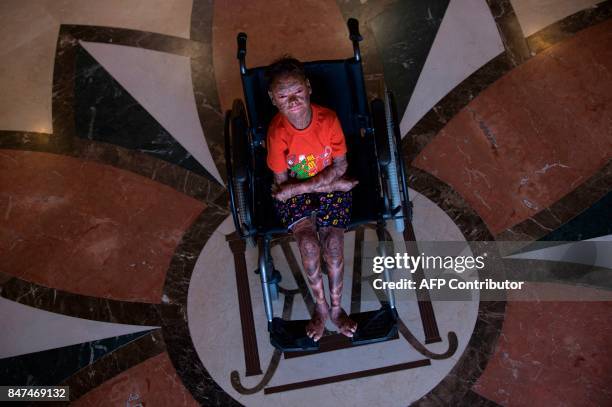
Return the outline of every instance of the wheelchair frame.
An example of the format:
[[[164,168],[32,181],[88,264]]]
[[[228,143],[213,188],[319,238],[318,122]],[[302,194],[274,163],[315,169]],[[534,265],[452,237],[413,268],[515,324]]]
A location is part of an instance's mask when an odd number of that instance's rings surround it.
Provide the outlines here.
[[[260,178],[254,173],[257,165],[257,157],[265,153],[264,142],[265,138],[261,126],[254,128],[254,118],[255,114],[253,96],[248,94],[247,78],[250,72],[260,68],[248,69],[246,65],[246,33],[239,33],[237,37],[239,67],[247,106],[246,110],[241,100],[235,100],[231,111],[226,112],[225,129],[225,151],[231,211],[238,235],[254,245],[254,238],[259,237],[259,257],[258,266],[271,341],[274,346],[284,351],[317,350],[319,345],[306,336],[304,327],[308,320],[288,321],[274,317],[272,301],[278,298],[278,284],[281,275],[274,268],[270,251],[272,235],[288,231],[262,227],[255,224],[256,190],[255,181]],[[396,109],[392,93],[385,89],[385,102],[374,98],[368,111],[367,96],[365,89],[359,43],[362,39],[357,19],[349,19],[347,23],[354,56],[346,60],[334,61],[323,61],[323,63],[342,63],[358,64],[356,82],[358,89],[360,113],[359,117],[361,136],[372,138],[378,167],[377,181],[382,195],[384,209],[378,211],[375,217],[349,225],[349,229],[361,223],[376,221],[376,229],[379,242],[385,240],[385,222],[390,219],[412,220],[412,205],[409,199],[406,175],[400,150],[401,140]],[[392,290],[386,289],[388,303],[384,303],[380,310],[356,314],[352,317],[360,320],[357,331],[352,339],[354,345],[383,341],[397,336],[395,298]],[[385,244],[379,244],[379,255],[386,256]],[[390,281],[390,271],[385,269],[383,275],[385,281]],[[395,193],[395,202],[390,198]]]

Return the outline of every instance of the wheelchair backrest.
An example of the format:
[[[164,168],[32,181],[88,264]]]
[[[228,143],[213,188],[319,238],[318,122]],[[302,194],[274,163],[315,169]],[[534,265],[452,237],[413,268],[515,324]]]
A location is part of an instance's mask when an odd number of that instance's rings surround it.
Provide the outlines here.
[[[304,62],[305,71],[312,87],[311,101],[335,111],[341,123],[347,144],[348,174],[358,179],[360,183],[353,191],[353,220],[358,222],[364,219],[370,219],[378,213],[380,206],[378,200],[373,198],[378,196],[378,170],[373,133],[361,66],[360,62],[353,59],[344,60]],[[242,77],[247,109],[253,140],[257,145],[266,139],[266,134],[269,123],[277,112],[269,99],[267,84],[264,78],[265,67],[247,69]],[[266,231],[279,225],[272,208],[272,199],[270,195],[270,186],[272,182],[272,175],[265,162],[265,154],[262,148],[256,148],[255,161],[255,202],[258,208],[267,208],[256,213],[256,224]]]
[[[341,123],[347,142],[350,143],[352,138],[359,135],[361,129],[369,126],[367,101],[360,62],[356,62],[353,58],[346,60],[308,62],[304,63],[305,70],[313,90],[311,98],[312,102],[329,108],[335,111]],[[254,140],[259,141],[265,139],[267,128],[277,111],[269,99],[267,84],[264,78],[265,67],[247,69],[246,75],[242,75],[247,109]]]

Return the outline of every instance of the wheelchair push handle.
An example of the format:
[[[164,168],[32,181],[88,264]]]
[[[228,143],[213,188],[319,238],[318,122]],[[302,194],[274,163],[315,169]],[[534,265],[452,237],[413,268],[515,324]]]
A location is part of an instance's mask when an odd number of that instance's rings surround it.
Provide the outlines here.
[[[239,59],[241,73],[244,74],[246,73],[246,66],[245,59],[247,51],[246,50],[247,34],[241,31],[237,36],[237,47],[238,45],[237,59]]]
[[[363,39],[359,31],[359,24],[358,20],[354,18],[350,18],[347,23],[349,31],[349,37],[353,44],[354,56],[356,61],[360,61],[361,59],[359,44]]]
[[[351,41],[355,41],[359,42],[363,40],[363,37],[360,35],[359,30],[359,24],[358,20],[354,18],[350,18],[347,23],[349,31],[349,37]]]

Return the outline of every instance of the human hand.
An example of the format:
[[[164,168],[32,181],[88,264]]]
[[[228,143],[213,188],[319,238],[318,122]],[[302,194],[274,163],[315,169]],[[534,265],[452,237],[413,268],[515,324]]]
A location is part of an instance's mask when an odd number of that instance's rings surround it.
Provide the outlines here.
[[[360,181],[352,179],[346,178],[341,178],[337,180],[334,183],[335,190],[340,191],[347,192],[354,188],[359,182]]]
[[[293,184],[286,184],[280,185],[274,184],[272,187],[272,197],[280,201],[284,202],[294,196],[299,194],[299,193]]]

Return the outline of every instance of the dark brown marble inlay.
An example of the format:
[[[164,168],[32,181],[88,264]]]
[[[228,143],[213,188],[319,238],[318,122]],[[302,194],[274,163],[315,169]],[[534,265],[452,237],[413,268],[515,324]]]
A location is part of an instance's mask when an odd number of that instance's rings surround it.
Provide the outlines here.
[[[245,254],[246,246],[246,242],[239,238],[237,231],[226,237],[234,258],[234,265],[236,280],[236,290],[237,290],[240,315],[246,371],[246,376],[250,376],[262,374],[260,363],[255,327],[252,304],[249,285]]]
[[[333,376],[305,381],[264,388],[264,394],[271,394],[293,390],[300,389],[343,381],[384,374],[404,370],[428,366],[432,364],[429,359],[423,359],[415,361],[379,368],[371,369]]]
[[[161,325],[161,316],[160,305],[154,304],[123,301],[75,294],[52,288],[46,287],[25,281],[11,276],[0,288],[0,293],[2,297],[22,304],[55,313],[86,319],[106,322],[137,325],[157,326]]]
[[[513,66],[518,66],[530,58],[530,52],[519,22],[511,2],[511,0],[486,0],[489,6],[494,18],[508,57]]]

